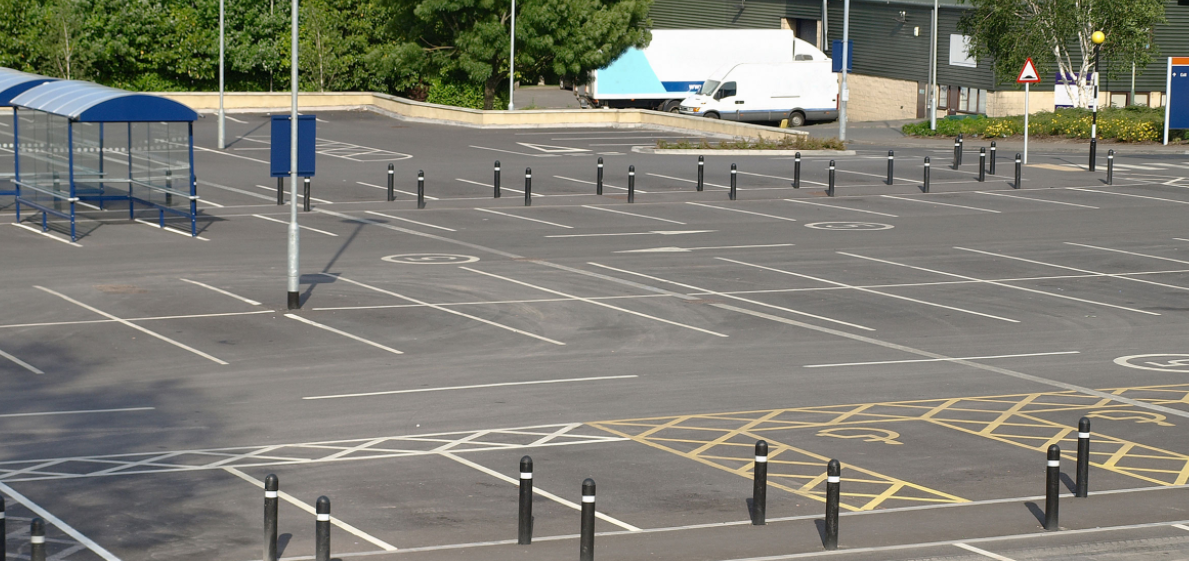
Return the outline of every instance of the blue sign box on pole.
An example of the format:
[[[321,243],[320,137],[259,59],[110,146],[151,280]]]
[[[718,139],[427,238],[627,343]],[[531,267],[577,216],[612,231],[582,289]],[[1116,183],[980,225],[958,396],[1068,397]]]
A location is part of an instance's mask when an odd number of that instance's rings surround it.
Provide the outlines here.
[[[1189,129],[1189,57],[1169,57],[1166,90],[1164,133],[1163,144],[1168,145],[1170,129]]]
[[[833,40],[831,49],[832,65],[832,71],[835,73],[842,73],[841,58],[841,54],[843,49],[842,40]],[[847,49],[847,73],[853,72],[853,57],[854,53],[853,40],[848,40]]]
[[[273,115],[271,120],[270,177],[286,177],[290,175],[291,127],[289,115]],[[301,177],[315,177],[315,157],[316,117],[312,115],[298,115],[298,158],[297,175]]]

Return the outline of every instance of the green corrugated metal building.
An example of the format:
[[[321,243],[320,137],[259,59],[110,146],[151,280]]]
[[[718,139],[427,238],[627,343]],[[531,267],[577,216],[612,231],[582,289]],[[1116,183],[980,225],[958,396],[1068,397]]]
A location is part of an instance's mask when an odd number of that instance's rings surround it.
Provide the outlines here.
[[[850,37],[853,42],[853,72],[857,75],[917,84],[917,116],[923,117],[925,110],[925,90],[929,77],[930,30],[933,5],[932,0],[851,0]],[[654,0],[650,16],[656,29],[733,28],[792,28],[798,37],[817,45],[830,55],[831,42],[842,38],[843,4],[840,0]],[[994,106],[997,92],[1016,92],[1017,84],[997,84],[988,64],[972,66],[961,51],[951,54],[951,42],[960,49],[961,36],[956,24],[967,7],[957,0],[940,0],[938,13],[937,76],[940,87],[939,106],[951,113],[986,113],[989,99]],[[1189,56],[1189,0],[1166,1],[1167,24],[1154,29],[1154,42],[1161,56],[1145,69],[1140,69],[1135,78],[1136,103],[1160,105],[1161,95],[1149,96],[1150,92],[1163,92],[1165,85],[1165,56]],[[1131,68],[1122,68],[1113,79],[1104,71],[1100,84],[1102,92],[1110,92],[1110,101],[1115,104],[1131,103]],[[1053,91],[1053,72],[1047,72],[1040,86],[1032,91]],[[825,42],[821,32],[823,18],[826,24]],[[856,86],[851,86],[852,100],[857,93]],[[912,104],[902,99],[899,105]]]

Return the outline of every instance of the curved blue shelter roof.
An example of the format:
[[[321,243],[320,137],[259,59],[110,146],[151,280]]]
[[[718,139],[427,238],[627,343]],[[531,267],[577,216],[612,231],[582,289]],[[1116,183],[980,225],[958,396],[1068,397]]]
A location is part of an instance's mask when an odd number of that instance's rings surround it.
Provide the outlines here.
[[[62,80],[40,84],[11,99],[12,105],[65,117],[77,122],[193,122],[198,116],[194,110],[178,102],[154,95],[136,93],[83,81]]]
[[[0,106],[9,107],[13,98],[31,88],[58,79],[40,75],[28,73],[0,66]]]

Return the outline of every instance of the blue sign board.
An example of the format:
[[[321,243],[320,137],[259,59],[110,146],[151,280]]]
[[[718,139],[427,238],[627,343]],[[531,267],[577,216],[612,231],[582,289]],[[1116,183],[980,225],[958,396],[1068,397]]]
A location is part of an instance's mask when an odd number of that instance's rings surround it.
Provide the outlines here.
[[[291,135],[291,120],[289,115],[273,115],[271,121],[270,177],[286,177],[290,175]],[[316,119],[314,115],[298,115],[298,158],[297,175],[303,177],[313,177],[315,173],[315,157]]]
[[[1180,130],[1189,129],[1189,57],[1170,57],[1168,66],[1165,135],[1165,144],[1167,144],[1167,133],[1169,129]]]
[[[841,57],[843,49],[843,45],[841,40],[833,40],[831,53],[832,59],[832,71],[838,73],[842,73],[841,61]],[[853,72],[853,54],[854,56],[853,40],[847,40],[847,73]]]

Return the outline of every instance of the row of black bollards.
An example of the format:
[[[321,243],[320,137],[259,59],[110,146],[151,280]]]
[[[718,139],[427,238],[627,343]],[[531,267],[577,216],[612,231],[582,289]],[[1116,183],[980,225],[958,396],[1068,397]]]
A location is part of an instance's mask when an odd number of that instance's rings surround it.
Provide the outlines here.
[[[278,561],[278,510],[279,478],[274,474],[268,474],[264,480],[264,536],[263,561]],[[315,561],[330,561],[331,543],[330,544],[331,506],[330,498],[321,495],[315,502]]]
[[[303,177],[303,211],[307,212],[311,211],[311,177]],[[284,204],[284,177],[277,177],[277,206]],[[393,184],[393,167],[390,163],[388,171],[389,175],[389,200],[395,200],[392,194]],[[172,181],[167,178],[167,183]],[[167,170],[167,177],[169,173]]]

